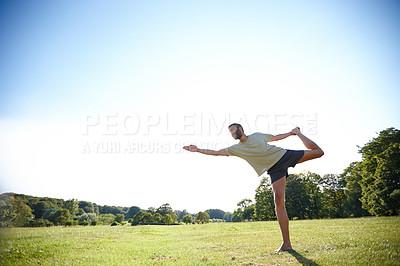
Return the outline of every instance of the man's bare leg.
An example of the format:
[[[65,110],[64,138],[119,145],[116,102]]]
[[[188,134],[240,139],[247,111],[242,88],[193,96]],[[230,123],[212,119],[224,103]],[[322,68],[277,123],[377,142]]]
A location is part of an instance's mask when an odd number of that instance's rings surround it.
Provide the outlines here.
[[[318,158],[324,155],[324,153],[322,149],[314,142],[301,133],[299,128],[298,127],[292,130],[292,132],[298,136],[308,150],[305,150],[304,153],[303,157],[300,159],[298,163],[301,163],[309,160]]]
[[[285,195],[286,177],[283,177],[272,184],[273,189],[275,206],[276,214],[280,227],[282,235],[283,242],[280,248],[275,251],[277,252],[291,250],[292,248],[290,241],[289,230],[289,221],[286,210],[285,205]]]

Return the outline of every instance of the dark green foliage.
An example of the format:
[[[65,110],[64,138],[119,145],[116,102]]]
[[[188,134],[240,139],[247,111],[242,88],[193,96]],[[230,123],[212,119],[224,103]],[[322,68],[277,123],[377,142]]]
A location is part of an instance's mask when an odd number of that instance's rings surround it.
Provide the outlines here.
[[[323,197],[324,215],[325,217],[336,218],[346,217],[345,208],[346,196],[344,192],[345,184],[344,177],[331,174],[329,174],[324,176],[322,179]]]
[[[99,224],[105,225],[109,225],[114,221],[115,221],[116,216],[112,214],[101,214],[98,216],[98,220],[97,220]]]
[[[362,191],[361,195],[362,207],[374,215],[398,215],[400,210],[400,202],[398,199],[398,191],[400,188],[400,131],[393,128],[389,128],[379,133],[378,137],[375,138],[359,150],[363,157],[363,159],[359,164],[361,180],[359,182]]]
[[[189,224],[192,223],[193,219],[191,215],[187,214],[182,218],[182,220],[185,224]]]
[[[208,223],[210,218],[210,215],[206,212],[199,212],[196,216],[195,222],[196,221],[198,223],[205,224],[203,223]]]
[[[335,218],[356,217],[370,215],[398,215],[400,211],[400,131],[392,128],[383,131],[375,138],[359,150],[363,158],[361,162],[353,162],[339,175],[328,174],[322,177],[314,173],[291,175],[287,176],[286,191],[286,207],[289,218],[303,219],[324,218]],[[263,178],[256,192],[255,214],[259,220],[267,220],[275,218],[272,188],[267,178]],[[243,213],[238,211],[234,213],[233,219],[238,220],[243,219]]]
[[[296,217],[302,219],[312,218],[312,210],[310,192],[307,186],[307,181],[303,179],[298,175],[290,175],[287,177],[286,188],[286,209],[289,217]]]
[[[55,212],[57,210],[52,208],[51,209],[47,209],[44,213],[42,217],[45,219],[48,219],[51,213]]]
[[[231,218],[233,222],[250,221],[252,221],[256,219],[255,212],[255,207],[250,199],[243,199],[237,203],[237,205],[239,208],[235,210]]]
[[[32,210],[29,206],[24,203],[24,199],[21,197],[14,197],[12,205],[13,205],[13,209],[16,215],[15,219],[13,221],[13,225],[17,227],[26,226],[34,217]]]
[[[78,213],[79,205],[79,201],[73,199],[65,201],[63,207],[66,209],[68,209],[71,215],[74,216]]]
[[[171,225],[173,221],[173,220],[170,214],[166,214],[164,217],[164,223],[167,225]]]
[[[62,208],[54,212],[52,212],[47,219],[55,225],[65,225],[65,223],[71,219],[71,214],[70,216],[69,210]]]
[[[224,221],[228,222],[232,222],[232,213],[229,212],[225,212],[224,217],[223,216]]]
[[[121,223],[124,221],[124,215],[122,214],[117,214],[115,220],[116,222]]]
[[[36,218],[42,218],[45,211],[51,208],[50,203],[45,201],[39,201],[39,202],[33,205],[33,214],[34,214]]]
[[[98,206],[99,210],[99,214],[110,214],[110,213],[115,215],[119,214],[123,214],[122,213],[123,208],[121,207],[111,206],[105,205],[103,206]]]
[[[232,222],[242,222],[243,220],[243,212],[241,208],[234,210],[232,217]]]
[[[128,212],[126,216],[128,219],[133,217],[135,215],[141,210],[140,208],[136,206],[131,206],[133,207],[130,207]]]
[[[94,213],[94,208],[93,203],[85,201],[79,201],[78,206],[80,207],[78,208],[84,209],[82,210],[86,213]]]
[[[268,178],[264,176],[261,180],[260,184],[256,190],[255,199],[256,203],[255,204],[255,214],[259,221],[260,220],[265,221],[275,219],[276,217],[275,213],[274,198],[273,194],[272,187]],[[232,220],[233,222],[233,218],[232,216]]]
[[[207,212],[209,215],[211,220],[212,219],[224,219],[225,212],[219,209],[209,209],[204,212]]]
[[[162,205],[156,210],[158,211],[155,211],[163,216],[165,216],[167,214],[172,214],[173,212],[173,210],[171,206],[169,205],[171,204],[166,203]]]
[[[340,176],[346,180],[346,187],[344,191],[346,198],[344,205],[345,211],[350,217],[358,217],[370,215],[367,211],[362,208],[362,204],[361,200],[362,194],[362,190],[360,184],[362,177],[360,173],[360,163],[356,162],[352,162],[344,171]]]
[[[252,206],[248,206],[243,212],[243,219],[248,221],[253,220],[254,220],[255,216],[255,208],[252,204]]]
[[[177,215],[179,221],[182,221],[184,216],[188,215],[188,214],[190,215],[187,211],[186,209],[182,211],[178,210],[175,210],[175,214]]]
[[[79,223],[81,223],[85,221],[86,222],[89,224],[90,224],[95,221],[96,223],[98,218],[96,214],[97,213],[85,213],[83,214],[79,217]]]
[[[80,220],[79,225],[84,226],[88,226],[90,223],[88,221],[84,220],[82,221],[81,222]]]
[[[35,197],[26,195],[10,193],[0,194],[0,227],[23,226],[33,226],[37,227],[41,226],[60,225],[76,225],[84,220],[91,224],[110,224],[116,219],[116,214],[125,215],[135,213],[139,207],[130,207],[100,206],[94,203],[83,201],[78,201],[74,199],[63,201],[65,200],[45,197]],[[162,216],[156,215],[158,223],[162,223]],[[109,211],[111,212],[99,215],[100,210],[103,212]],[[170,216],[176,220],[176,214]]]
[[[28,224],[27,225],[27,226],[32,227],[47,227],[55,225],[51,222],[45,219],[39,218],[41,219],[31,220],[30,220]]]
[[[65,226],[73,226],[78,224],[78,221],[73,220],[69,220],[65,222]]]
[[[167,224],[167,225],[176,223],[178,219],[178,217],[169,204],[167,204],[169,203],[161,205],[158,209],[153,208],[149,208],[149,210],[147,211],[141,211],[141,210],[129,220],[132,226],[140,225],[163,224]]]
[[[5,194],[1,195],[0,196],[0,227],[9,227],[13,226],[14,221],[17,216],[14,209],[12,204],[13,200],[13,197],[9,195]]]
[[[286,180],[286,209],[290,219],[309,219],[335,217],[344,217],[343,206],[345,200],[343,184],[336,175],[327,175],[322,178],[317,174],[309,172],[305,174],[290,174]],[[255,216],[260,220],[269,220],[276,219],[275,213],[274,198],[271,184],[268,178],[263,178],[259,186],[256,190]],[[325,191],[326,193],[322,192],[321,189]]]

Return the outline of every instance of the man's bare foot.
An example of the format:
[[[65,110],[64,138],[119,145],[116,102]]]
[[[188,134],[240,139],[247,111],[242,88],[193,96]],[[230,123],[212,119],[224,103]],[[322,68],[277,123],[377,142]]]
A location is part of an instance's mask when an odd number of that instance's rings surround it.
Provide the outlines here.
[[[288,245],[284,243],[283,243],[279,249],[275,250],[275,252],[282,252],[292,250],[292,246],[290,244]]]

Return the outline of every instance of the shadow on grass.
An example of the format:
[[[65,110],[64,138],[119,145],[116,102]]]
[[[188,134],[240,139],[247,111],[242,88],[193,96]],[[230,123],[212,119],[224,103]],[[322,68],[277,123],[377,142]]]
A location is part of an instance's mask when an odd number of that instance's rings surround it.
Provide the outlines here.
[[[289,250],[288,253],[295,257],[298,262],[304,265],[310,265],[315,266],[320,265],[311,260],[306,258],[307,257],[302,256],[301,254],[294,250]]]

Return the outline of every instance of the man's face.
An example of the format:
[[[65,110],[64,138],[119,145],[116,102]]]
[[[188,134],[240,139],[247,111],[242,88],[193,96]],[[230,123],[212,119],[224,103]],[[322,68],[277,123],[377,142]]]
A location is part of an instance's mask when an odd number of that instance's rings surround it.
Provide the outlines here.
[[[241,132],[237,126],[232,126],[228,128],[230,129],[229,130],[231,134],[234,139],[239,139],[243,136]]]

